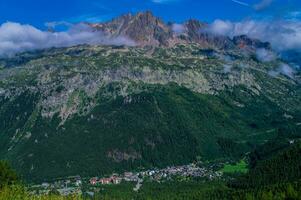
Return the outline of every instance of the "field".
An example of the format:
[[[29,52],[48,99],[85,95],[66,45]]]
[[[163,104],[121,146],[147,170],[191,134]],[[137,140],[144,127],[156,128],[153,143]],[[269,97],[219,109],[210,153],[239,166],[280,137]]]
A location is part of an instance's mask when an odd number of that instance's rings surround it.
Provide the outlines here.
[[[226,173],[247,173],[248,171],[248,166],[246,162],[244,161],[246,160],[240,160],[239,162],[233,165],[229,164],[226,164],[221,170],[221,172]]]

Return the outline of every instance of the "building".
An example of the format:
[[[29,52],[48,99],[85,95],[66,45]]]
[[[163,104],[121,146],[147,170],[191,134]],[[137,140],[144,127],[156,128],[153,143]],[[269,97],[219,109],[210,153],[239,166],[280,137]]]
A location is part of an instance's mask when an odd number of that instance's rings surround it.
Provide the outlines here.
[[[112,178],[103,178],[98,181],[102,184],[111,184],[112,182]]]
[[[91,178],[89,182],[90,182],[91,185],[96,185],[97,183],[98,182],[96,177],[92,177],[94,178]]]
[[[78,186],[82,185],[82,181],[80,180],[76,180],[75,185]]]
[[[113,176],[109,178],[103,178],[98,181],[98,183],[100,183],[104,185],[111,184],[120,184],[122,179],[116,176]]]
[[[121,178],[113,177],[112,180],[113,184],[120,184],[122,179]]]
[[[133,175],[133,173],[131,172],[124,172],[124,177],[132,177]]]

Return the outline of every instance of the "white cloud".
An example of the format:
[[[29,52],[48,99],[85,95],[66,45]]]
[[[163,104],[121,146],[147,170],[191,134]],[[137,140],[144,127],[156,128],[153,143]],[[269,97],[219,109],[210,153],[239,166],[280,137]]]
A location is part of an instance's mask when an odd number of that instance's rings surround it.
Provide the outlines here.
[[[240,5],[249,7],[250,5],[248,3],[237,0],[231,0],[231,1]]]
[[[172,31],[178,35],[179,35],[183,34],[186,30],[186,29],[185,25],[181,24],[178,24],[176,23],[172,25]]]
[[[281,63],[279,67],[275,70],[270,71],[269,74],[269,75],[274,76],[276,76],[280,74],[284,75],[292,79],[294,79],[294,73],[295,73],[294,69],[287,64],[283,63]]]
[[[10,56],[23,51],[41,49],[53,47],[66,47],[81,44],[94,44],[117,45],[128,45],[130,46],[135,45],[134,42],[124,37],[120,37],[112,38],[103,34],[102,32],[96,32],[92,31],[90,27],[84,24],[72,25],[68,31],[62,32],[53,32],[43,31],[36,28],[30,25],[22,25],[18,23],[8,22],[0,25],[0,56]]]
[[[255,10],[259,11],[264,9],[268,7],[272,4],[273,0],[263,0],[253,6]]]
[[[232,37],[233,37],[234,25],[235,24],[229,21],[225,21],[217,19],[211,24],[210,25],[206,30],[214,34],[219,35],[226,35]]]
[[[269,62],[273,61],[277,59],[277,55],[272,51],[267,50],[263,48],[259,49],[257,49],[256,54],[257,59],[262,62]]]
[[[74,25],[70,23],[65,21],[54,21],[52,22],[46,22],[45,25],[49,30],[53,30],[58,26],[70,27]]]
[[[246,2],[239,0],[230,0],[233,2],[239,5],[247,7],[251,7],[256,10],[259,11],[263,10],[267,8],[272,4],[274,0],[261,0],[261,1],[257,3],[252,5]]]
[[[262,41],[269,42],[271,43],[273,48],[279,51],[290,50],[301,50],[301,21],[294,20],[294,21],[285,20],[273,21],[265,21],[247,20],[239,22],[235,22],[219,20],[215,20],[206,30],[212,33],[219,35],[225,35],[231,37],[242,35],[246,35],[252,38],[258,39]]]

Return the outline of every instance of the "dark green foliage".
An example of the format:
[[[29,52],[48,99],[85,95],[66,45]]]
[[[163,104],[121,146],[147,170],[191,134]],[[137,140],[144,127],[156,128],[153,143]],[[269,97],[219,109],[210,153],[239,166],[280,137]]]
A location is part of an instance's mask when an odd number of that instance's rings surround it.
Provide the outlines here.
[[[18,177],[16,173],[11,167],[8,162],[4,161],[0,161],[0,189],[5,186],[10,185],[17,182],[18,181]]]
[[[227,187],[223,182],[208,182],[190,181],[182,182],[172,181],[174,182],[153,183],[149,182],[143,183],[143,187],[138,192],[134,192],[131,188],[135,187],[131,184],[123,184],[115,186],[101,186],[99,194],[98,192],[94,199],[101,200],[112,200],[110,199],[119,200],[259,200],[257,199],[272,200],[277,199],[282,200],[286,200],[290,199],[295,200],[299,200],[301,193],[301,182],[283,183],[266,186],[254,189],[235,189]]]
[[[233,139],[225,138],[219,138],[218,137],[217,142],[225,156],[230,158],[234,159],[238,158],[243,157],[244,152],[246,152],[247,148],[243,145],[239,144],[239,143],[234,141]]]
[[[227,190],[222,192],[222,196],[215,199],[301,199],[301,156],[301,143],[295,140],[295,144],[287,145],[285,138],[277,138],[275,140],[257,148],[253,151],[260,155],[253,164],[254,165],[247,174],[240,176],[229,182]],[[213,196],[219,193],[217,189],[211,192]],[[255,158],[252,152],[251,156],[251,160]]]
[[[37,94],[33,94],[29,92],[25,92],[14,98],[0,98],[0,105],[1,103],[0,110],[0,138],[1,136],[0,145],[0,156],[6,155],[9,148],[14,146],[21,138],[22,133],[26,132],[31,118],[31,116],[35,109],[38,95]],[[34,123],[34,121],[31,122]]]
[[[258,162],[268,159],[287,148],[290,146],[290,141],[294,141],[298,139],[299,137],[300,136],[286,138],[281,136],[279,136],[267,142],[262,145],[260,145],[256,147],[254,147],[254,149],[249,155],[249,164],[251,168],[254,168]]]
[[[281,183],[286,182],[290,182],[297,181],[301,179],[301,143],[298,143],[278,153],[273,154],[270,158],[265,159],[257,162],[257,163],[254,167],[250,169],[249,173],[245,175],[240,177],[234,181],[229,184],[233,187],[244,188],[251,188],[260,187],[268,185]]]
[[[121,90],[114,84],[100,90],[96,100],[98,104],[90,113],[82,115],[76,115],[65,122],[63,126],[59,126],[61,119],[56,115],[50,119],[43,118],[35,107],[37,94],[26,93],[13,100],[3,99],[1,108],[2,118],[0,125],[3,137],[2,156],[12,161],[17,170],[27,179],[39,181],[76,174],[87,176],[101,175],[129,170],[136,170],[142,168],[164,167],[170,165],[178,165],[185,164],[195,161],[198,157],[202,160],[227,159],[238,161],[249,151],[256,146],[279,135],[278,131],[265,132],[272,129],[291,126],[294,122],[290,122],[281,116],[285,113],[276,105],[264,97],[258,96],[255,99],[250,91],[242,87],[235,88],[232,92],[224,92],[217,96],[198,94],[174,84],[165,86],[157,85],[145,85],[144,92],[123,97],[119,96],[112,98],[103,94],[111,93]],[[85,93],[79,92],[83,103],[87,103],[91,100],[85,97]],[[234,106],[233,101],[244,103],[244,107]],[[20,129],[15,139],[13,143],[11,139],[16,133],[16,129]],[[27,133],[30,132],[30,137],[26,138]],[[10,105],[20,105],[14,108]],[[11,146],[12,150],[8,151]]]
[[[290,183],[283,183],[275,184],[258,188],[252,189],[254,188],[248,189],[237,189],[229,188],[222,190],[224,189],[217,189],[210,191],[209,199],[220,200],[220,199],[231,200],[255,200],[259,199],[264,200],[273,200],[277,199],[282,200],[289,200],[287,199],[295,200],[299,200],[301,196],[301,188],[300,190],[301,183],[299,182],[294,182]]]

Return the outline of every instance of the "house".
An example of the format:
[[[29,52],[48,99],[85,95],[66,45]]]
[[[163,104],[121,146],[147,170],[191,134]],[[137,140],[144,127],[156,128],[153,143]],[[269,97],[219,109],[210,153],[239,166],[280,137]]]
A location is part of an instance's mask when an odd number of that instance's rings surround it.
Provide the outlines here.
[[[112,183],[112,179],[110,178],[103,178],[98,181],[102,184],[111,184]]]
[[[75,184],[76,186],[80,186],[82,183],[82,181],[80,180],[76,180]]]
[[[132,177],[133,175],[133,173],[131,172],[125,172],[124,175],[124,177]]]
[[[131,172],[125,172],[124,175],[124,180],[127,181],[133,181],[134,174]]]
[[[155,172],[156,171],[152,170],[148,172],[148,175],[151,176],[155,174]]]
[[[81,184],[82,186],[82,181],[80,176],[76,176],[75,179],[75,184],[78,188]]]
[[[112,180],[113,184],[120,184],[122,179],[117,177],[112,177]]]
[[[89,182],[90,182],[91,185],[96,185],[97,183],[98,182],[96,177],[92,177],[94,178],[91,178]]]

